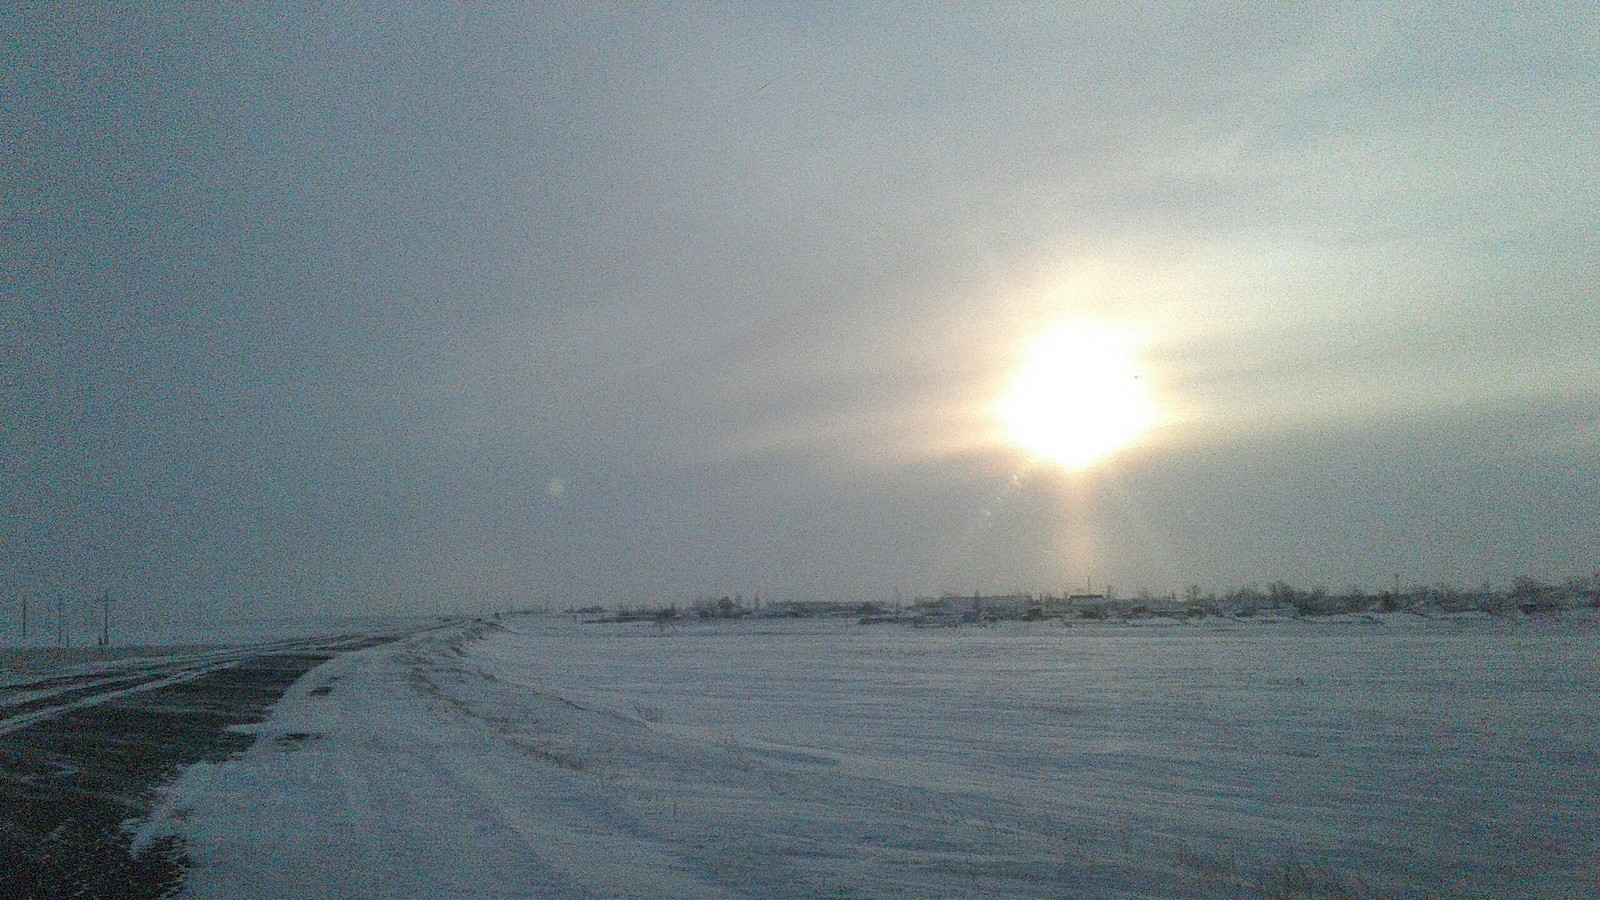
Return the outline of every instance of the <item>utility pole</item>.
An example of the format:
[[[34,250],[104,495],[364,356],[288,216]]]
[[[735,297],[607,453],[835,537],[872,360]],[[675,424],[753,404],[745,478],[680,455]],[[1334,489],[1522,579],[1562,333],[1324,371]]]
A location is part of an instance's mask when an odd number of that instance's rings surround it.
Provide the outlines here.
[[[109,611],[112,600],[109,588],[106,588],[103,592],[101,600],[103,607],[103,612],[102,633],[100,642],[101,646],[109,647]]]

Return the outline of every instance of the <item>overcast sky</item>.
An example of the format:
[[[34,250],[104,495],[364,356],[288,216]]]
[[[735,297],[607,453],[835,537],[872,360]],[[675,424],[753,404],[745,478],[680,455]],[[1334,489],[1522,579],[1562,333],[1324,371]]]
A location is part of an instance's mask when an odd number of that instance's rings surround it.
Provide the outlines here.
[[[705,594],[817,599],[1095,587],[1219,590],[1282,578],[1307,588],[1568,577],[1600,568],[1600,20],[1586,3],[1465,5],[855,5],[292,6],[63,5],[0,10],[3,167],[0,590],[83,595],[108,586],[155,609],[210,609],[220,615],[463,609],[531,602],[683,602]],[[1164,420],[1141,441],[1084,472],[1065,472],[1010,442],[994,411],[1031,342],[1062,321],[1089,321],[1129,336]]]

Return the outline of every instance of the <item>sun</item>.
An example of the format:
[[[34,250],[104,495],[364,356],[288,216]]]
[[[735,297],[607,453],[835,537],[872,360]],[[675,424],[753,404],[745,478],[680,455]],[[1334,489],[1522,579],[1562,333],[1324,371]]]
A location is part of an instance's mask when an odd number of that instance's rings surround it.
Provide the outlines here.
[[[1159,420],[1157,409],[1136,365],[1133,341],[1109,329],[1089,324],[1071,323],[1056,327],[1033,346],[998,408],[1011,440],[1034,455],[1075,471],[1088,468],[1135,442]]]

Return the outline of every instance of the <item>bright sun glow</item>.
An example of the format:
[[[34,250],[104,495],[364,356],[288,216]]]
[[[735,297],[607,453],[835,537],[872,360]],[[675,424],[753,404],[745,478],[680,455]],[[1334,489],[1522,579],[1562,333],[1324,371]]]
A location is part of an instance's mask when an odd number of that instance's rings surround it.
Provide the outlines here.
[[[1033,454],[1073,470],[1086,469],[1132,443],[1159,420],[1156,407],[1134,364],[1134,346],[1127,338],[1100,327],[1073,323],[1060,326],[1034,345],[999,408],[1012,440]]]

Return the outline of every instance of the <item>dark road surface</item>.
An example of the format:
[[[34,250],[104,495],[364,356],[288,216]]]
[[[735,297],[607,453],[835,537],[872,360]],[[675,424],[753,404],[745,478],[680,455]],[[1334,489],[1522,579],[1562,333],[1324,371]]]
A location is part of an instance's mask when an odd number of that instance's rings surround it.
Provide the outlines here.
[[[130,855],[132,832],[122,823],[147,817],[158,800],[154,789],[173,777],[180,766],[202,761],[219,761],[248,748],[255,738],[227,730],[232,726],[261,722],[274,702],[301,676],[340,652],[388,640],[368,637],[337,642],[306,642],[302,647],[246,648],[200,668],[158,670],[108,679],[105,672],[34,681],[56,696],[42,700],[36,694],[0,706],[0,898],[147,898],[168,895],[179,887],[185,864],[183,848],[171,839],[155,844],[136,858]]]

